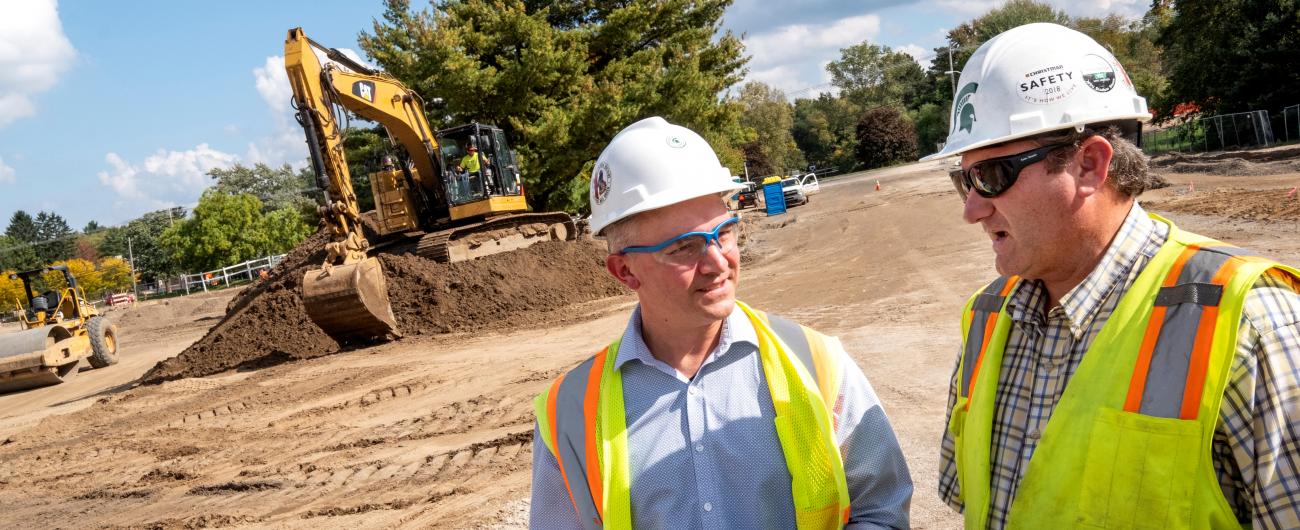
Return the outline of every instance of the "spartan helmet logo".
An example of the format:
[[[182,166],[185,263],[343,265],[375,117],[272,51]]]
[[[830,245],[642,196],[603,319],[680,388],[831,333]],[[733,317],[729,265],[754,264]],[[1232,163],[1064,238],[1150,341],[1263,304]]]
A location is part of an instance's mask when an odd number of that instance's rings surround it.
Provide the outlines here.
[[[593,198],[594,202],[598,205],[603,204],[608,197],[611,188],[612,180],[612,173],[608,163],[602,162],[597,167],[594,173],[591,185]]]
[[[976,111],[975,106],[971,100],[973,96],[978,90],[978,83],[972,82],[962,87],[954,99],[953,112],[951,123],[952,132],[962,131],[971,132],[976,121]]]

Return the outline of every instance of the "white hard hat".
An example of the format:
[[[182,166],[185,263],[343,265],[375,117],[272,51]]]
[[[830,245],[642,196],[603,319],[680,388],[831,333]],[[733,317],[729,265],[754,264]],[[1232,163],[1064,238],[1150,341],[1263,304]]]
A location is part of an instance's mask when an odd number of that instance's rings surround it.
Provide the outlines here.
[[[929,160],[960,154],[970,150],[1048,132],[1104,122],[1123,121],[1142,122],[1151,119],[1145,99],[1137,94],[1130,78],[1113,55],[1087,35],[1056,24],[1034,23],[1013,28],[984,43],[967,62],[961,74],[951,112],[950,133],[942,150],[921,160]]]
[[[619,132],[602,152],[593,169],[589,194],[592,208],[591,227],[593,234],[600,236],[603,229],[612,223],[636,214],[711,194],[720,194],[742,189],[743,185],[732,180],[730,171],[722,166],[715,152],[703,138],[690,129],[669,123],[661,117],[651,117],[636,122]]]

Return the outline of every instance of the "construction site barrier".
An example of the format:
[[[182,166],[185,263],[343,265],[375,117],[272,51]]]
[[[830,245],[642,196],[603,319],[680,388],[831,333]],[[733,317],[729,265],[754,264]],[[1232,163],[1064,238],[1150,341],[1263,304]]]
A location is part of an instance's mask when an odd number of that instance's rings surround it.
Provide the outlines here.
[[[210,287],[229,287],[232,281],[251,281],[262,275],[284,259],[285,254],[280,254],[248,261],[207,272],[194,274],[185,274],[180,277],[187,295],[198,288],[206,292]]]

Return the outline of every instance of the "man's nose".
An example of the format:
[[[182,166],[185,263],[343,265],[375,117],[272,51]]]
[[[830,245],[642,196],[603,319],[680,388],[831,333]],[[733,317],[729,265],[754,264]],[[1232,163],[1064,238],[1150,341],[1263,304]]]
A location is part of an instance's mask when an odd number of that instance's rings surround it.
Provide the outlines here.
[[[977,223],[992,214],[993,210],[992,201],[971,190],[966,194],[963,212],[963,220],[970,224]]]

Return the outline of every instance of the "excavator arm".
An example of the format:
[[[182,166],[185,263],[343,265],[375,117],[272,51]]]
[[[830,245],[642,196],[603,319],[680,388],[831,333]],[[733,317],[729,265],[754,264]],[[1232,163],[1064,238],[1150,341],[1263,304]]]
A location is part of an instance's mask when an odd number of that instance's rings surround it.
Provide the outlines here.
[[[336,105],[383,124],[404,147],[416,169],[408,178],[417,183],[422,176],[436,177],[436,141],[432,135],[417,96],[399,83],[350,60],[337,51],[318,45],[305,36],[301,27],[290,30],[285,42],[285,66],[293,92],[297,119],[303,128],[319,187],[326,191],[326,203],[318,209],[334,237],[325,246],[326,256],[321,268],[307,271],[303,279],[303,298],[309,317],[327,333],[339,340],[364,340],[399,334],[386,291],[386,283],[378,260],[366,254],[370,246],[361,229],[360,213],[345,154],[342,126],[336,112]],[[323,65],[313,49],[319,49],[332,59],[356,71],[351,72],[330,64]],[[445,204],[438,186],[424,188],[434,192],[433,204]]]

